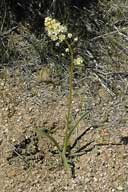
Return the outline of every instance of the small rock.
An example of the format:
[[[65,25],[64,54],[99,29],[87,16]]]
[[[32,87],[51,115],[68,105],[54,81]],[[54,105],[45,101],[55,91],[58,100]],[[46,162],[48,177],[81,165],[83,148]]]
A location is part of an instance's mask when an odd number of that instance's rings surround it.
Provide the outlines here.
[[[88,189],[87,185],[84,186],[84,191]]]
[[[109,93],[103,88],[100,88],[98,92],[100,98],[107,103],[111,98]]]
[[[84,183],[87,183],[91,180],[89,178],[85,178]]]
[[[7,175],[9,178],[17,176],[16,175],[16,170],[12,169],[14,170],[9,170],[11,171],[7,172]]]
[[[122,186],[118,186],[117,189],[117,190],[122,191],[123,191],[123,187]]]

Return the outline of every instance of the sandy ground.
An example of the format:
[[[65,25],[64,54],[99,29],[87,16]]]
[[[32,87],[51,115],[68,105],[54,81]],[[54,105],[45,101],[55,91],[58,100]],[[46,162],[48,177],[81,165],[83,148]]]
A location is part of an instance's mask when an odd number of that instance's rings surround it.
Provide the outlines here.
[[[1,78],[0,93],[0,192],[59,192],[63,191],[72,192],[116,192],[120,191],[124,192],[128,192],[128,92],[126,84],[120,80],[116,81],[114,86],[116,96],[112,96],[97,82],[93,82],[90,88],[88,81],[84,83],[80,88],[76,88],[74,92],[73,107],[73,117],[77,119],[83,112],[87,111],[87,115],[85,119],[82,120],[77,130],[73,136],[72,141],[88,128],[90,128],[81,138],[73,150],[77,151],[80,147],[85,146],[82,151],[85,151],[80,156],[76,156],[73,160],[75,167],[75,177],[67,176],[62,167],[58,154],[53,153],[56,149],[47,139],[36,134],[36,129],[48,128],[51,132],[58,140],[62,144],[64,132],[65,118],[67,98],[64,90],[61,89],[61,86],[54,86],[51,84],[37,82],[33,76],[30,82],[26,82],[21,76],[12,76],[13,77],[8,77],[5,82]],[[89,146],[89,142],[93,142]],[[118,88],[120,84],[120,89]]]

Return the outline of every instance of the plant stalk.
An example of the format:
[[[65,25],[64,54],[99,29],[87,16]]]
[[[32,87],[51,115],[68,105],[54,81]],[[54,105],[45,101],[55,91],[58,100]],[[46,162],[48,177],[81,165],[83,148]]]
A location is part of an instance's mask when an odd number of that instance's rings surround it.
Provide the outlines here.
[[[70,60],[69,71],[69,89],[68,104],[68,110],[66,118],[66,130],[64,140],[63,150],[63,154],[66,158],[67,145],[68,147],[69,142],[68,135],[71,128],[71,119],[72,103],[73,87],[73,77],[74,61],[73,54],[73,50],[71,46],[68,42],[67,40],[65,41],[69,49],[70,54],[70,58],[71,62]]]

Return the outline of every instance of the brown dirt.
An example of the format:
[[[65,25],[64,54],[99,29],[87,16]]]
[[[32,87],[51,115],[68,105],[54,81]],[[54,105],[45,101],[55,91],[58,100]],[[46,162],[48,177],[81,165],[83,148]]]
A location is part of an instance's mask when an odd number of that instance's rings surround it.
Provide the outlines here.
[[[90,127],[89,131],[80,139],[77,145],[74,149],[75,150],[92,141],[92,144],[88,145],[84,154],[73,159],[75,166],[75,178],[68,177],[63,169],[58,155],[53,153],[55,147],[45,138],[41,138],[35,134],[35,129],[48,128],[54,136],[55,135],[59,142],[62,143],[64,134],[65,116],[67,109],[66,105],[67,101],[65,93],[59,86],[55,86],[51,84],[37,82],[33,74],[31,81],[26,84],[26,81],[19,75],[13,75],[12,77],[8,77],[5,82],[1,78],[0,93],[0,176],[0,192],[59,192],[63,191],[72,192],[117,192],[119,191],[128,192],[128,94],[127,85],[120,81],[114,83],[116,96],[113,97],[96,81],[91,84],[87,81],[84,82],[80,88],[75,89],[73,104],[73,118],[77,112],[76,118],[80,118],[81,112],[88,111],[86,118],[82,120],[77,130],[74,134],[72,140],[74,139],[89,127]]]

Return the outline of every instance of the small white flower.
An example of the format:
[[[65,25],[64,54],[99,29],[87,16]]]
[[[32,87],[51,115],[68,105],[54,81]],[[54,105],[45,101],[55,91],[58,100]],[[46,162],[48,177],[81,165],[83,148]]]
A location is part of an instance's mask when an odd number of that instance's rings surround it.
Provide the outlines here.
[[[45,23],[46,23],[52,20],[50,17],[46,17],[45,19]]]
[[[61,42],[65,40],[66,36],[64,34],[60,34],[59,37],[59,41]]]
[[[76,43],[78,41],[78,37],[75,37],[74,40]]]
[[[60,43],[58,41],[55,45],[58,47],[59,47]]]
[[[66,52],[68,53],[69,52],[69,48],[66,48],[65,51]]]
[[[56,41],[58,40],[58,37],[55,35],[53,34],[49,37],[51,37],[51,40]]]
[[[84,61],[82,57],[76,57],[78,58],[74,59],[74,65],[82,65]]]
[[[61,24],[61,31],[62,33],[66,33],[67,31],[67,27],[66,26],[62,26]]]
[[[67,36],[69,37],[67,38],[72,38],[72,34],[70,33],[69,32]]]

